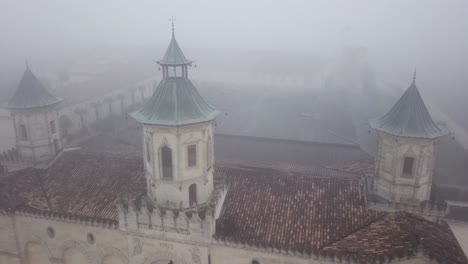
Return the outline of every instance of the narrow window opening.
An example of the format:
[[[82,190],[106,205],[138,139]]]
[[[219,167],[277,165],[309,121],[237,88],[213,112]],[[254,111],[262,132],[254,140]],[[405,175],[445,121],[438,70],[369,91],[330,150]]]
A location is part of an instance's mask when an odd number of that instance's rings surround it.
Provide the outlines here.
[[[196,146],[194,143],[193,145],[189,145],[187,149],[188,161],[188,166],[191,167],[196,166],[197,162],[196,157]]]
[[[212,165],[212,153],[211,138],[208,138],[207,147],[207,168],[210,169]]]
[[[151,160],[150,146],[149,142],[146,141],[145,144],[146,142],[146,156],[147,162],[150,162]]]
[[[413,176],[414,158],[410,157],[406,157],[404,158],[403,171],[403,177],[408,178],[414,177]]]
[[[166,179],[172,179],[173,177],[172,158],[172,153],[171,149],[167,146],[163,146],[161,150],[162,170],[163,178]]]

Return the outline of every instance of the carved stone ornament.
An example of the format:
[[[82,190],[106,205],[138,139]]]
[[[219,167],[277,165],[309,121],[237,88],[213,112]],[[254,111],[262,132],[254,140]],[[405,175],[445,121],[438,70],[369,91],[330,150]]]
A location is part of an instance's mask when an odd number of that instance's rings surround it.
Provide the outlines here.
[[[142,250],[143,246],[144,243],[138,238],[134,238],[133,241],[133,246],[132,257],[135,256],[142,254]]]

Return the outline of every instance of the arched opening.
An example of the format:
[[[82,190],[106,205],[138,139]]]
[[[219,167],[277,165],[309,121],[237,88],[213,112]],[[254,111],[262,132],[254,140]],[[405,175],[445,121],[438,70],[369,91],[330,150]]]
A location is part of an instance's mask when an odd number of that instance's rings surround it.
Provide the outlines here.
[[[193,207],[197,205],[197,188],[196,184],[191,184],[189,187],[189,207]]]
[[[162,175],[164,179],[172,179],[173,177],[172,155],[172,153],[171,149],[167,146],[165,146],[161,148],[161,155],[162,171]]]
[[[25,125],[21,124],[20,126],[19,124],[20,135],[22,140],[27,140],[28,138],[26,127]]]
[[[83,264],[88,263],[86,256],[79,249],[75,248],[70,248],[65,251],[63,256],[64,264]]]
[[[49,264],[49,258],[46,250],[43,246],[38,243],[33,242],[27,244],[25,249],[26,253],[27,263],[30,264]]]
[[[54,147],[55,154],[58,154],[60,151],[60,147],[58,139],[54,139],[53,143]]]

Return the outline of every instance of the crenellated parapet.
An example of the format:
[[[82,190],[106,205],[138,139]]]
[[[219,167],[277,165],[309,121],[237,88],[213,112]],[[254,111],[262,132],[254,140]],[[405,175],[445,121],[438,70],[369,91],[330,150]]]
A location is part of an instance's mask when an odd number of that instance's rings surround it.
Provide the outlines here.
[[[8,150],[1,153],[0,154],[0,176],[9,172],[33,166],[32,160],[28,159],[23,159],[19,154],[17,149],[16,148],[12,148]]]
[[[228,188],[224,186],[215,190],[207,203],[186,209],[176,209],[168,208],[155,204],[148,197],[132,198],[121,198],[117,204],[119,227],[121,230],[141,234],[167,237],[171,237],[175,239],[192,240],[209,240],[215,232],[215,221]]]
[[[97,217],[88,217],[69,214],[56,212],[51,212],[43,211],[29,208],[27,209],[19,209],[12,211],[7,212],[12,215],[29,217],[34,218],[50,220],[58,221],[68,223],[92,226],[101,228],[112,229],[118,229],[118,222],[114,220],[95,218]]]

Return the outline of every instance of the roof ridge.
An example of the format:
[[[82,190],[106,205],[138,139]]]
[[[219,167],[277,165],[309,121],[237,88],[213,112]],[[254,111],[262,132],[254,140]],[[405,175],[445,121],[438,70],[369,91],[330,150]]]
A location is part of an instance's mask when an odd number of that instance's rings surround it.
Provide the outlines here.
[[[345,235],[330,242],[319,248],[319,250],[327,250],[324,248],[332,245],[338,242],[368,227],[374,223],[378,222],[378,221],[382,220],[390,215],[390,213],[386,212],[380,212],[370,209],[368,209],[368,212],[371,211],[375,213],[377,213],[376,214],[375,218],[372,219],[367,222],[358,228]]]
[[[46,191],[44,187],[44,182],[43,184],[42,178],[40,172],[43,171],[41,172],[45,171],[47,175],[49,170],[50,169],[40,170],[42,169],[37,169],[37,170],[34,174],[36,178],[39,182],[39,186],[42,194],[43,194],[45,200],[50,211],[53,211],[53,207],[54,208],[51,203],[49,196],[48,196]]]

